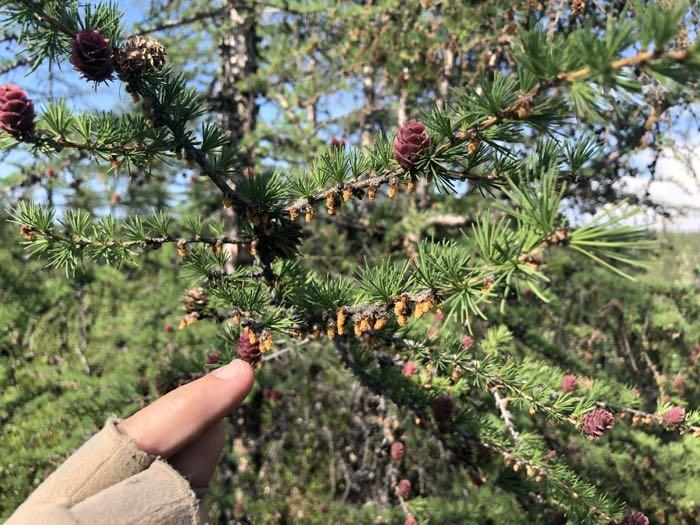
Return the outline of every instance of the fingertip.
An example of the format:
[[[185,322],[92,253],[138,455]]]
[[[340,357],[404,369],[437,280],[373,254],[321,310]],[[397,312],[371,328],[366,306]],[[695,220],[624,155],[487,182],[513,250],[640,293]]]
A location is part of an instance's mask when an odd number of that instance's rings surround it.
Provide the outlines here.
[[[241,390],[245,390],[246,393],[249,392],[253,385],[254,379],[254,368],[247,362],[240,359],[236,359],[228,364],[212,372],[212,375],[220,379],[229,380],[236,380],[236,382],[240,384]]]
[[[234,401],[234,406],[239,405],[252,389],[254,382],[254,368],[247,362],[240,359],[235,360],[211,373],[211,376],[219,380],[223,380],[230,385],[226,387],[232,389]]]

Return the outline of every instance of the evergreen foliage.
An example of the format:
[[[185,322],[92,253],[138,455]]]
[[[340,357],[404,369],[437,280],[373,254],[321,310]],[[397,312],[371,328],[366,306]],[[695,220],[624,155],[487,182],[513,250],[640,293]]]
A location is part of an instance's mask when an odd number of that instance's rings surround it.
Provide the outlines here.
[[[637,283],[659,246],[647,228],[629,225],[635,212],[612,186],[614,177],[606,171],[629,144],[611,152],[594,128],[653,92],[666,99],[695,100],[700,69],[700,44],[688,41],[698,9],[683,2],[636,2],[587,21],[572,4],[565,30],[552,31],[541,6],[508,9],[496,1],[480,6],[430,2],[250,2],[250,12],[271,10],[271,22],[260,27],[269,57],[246,81],[245,89],[264,92],[284,108],[289,99],[307,100],[238,141],[212,111],[218,102],[195,89],[200,79],[170,47],[186,46],[170,35],[160,42],[126,35],[120,9],[113,3],[13,0],[3,7],[2,17],[34,71],[46,63],[68,67],[68,60],[100,90],[106,66],[80,57],[79,32],[97,30],[112,48],[113,81],[133,98],[127,109],[82,112],[66,99],[36,100],[36,127],[29,133],[0,133],[0,148],[46,167],[48,196],[8,202],[8,219],[19,231],[26,254],[68,274],[25,285],[37,262],[17,270],[20,255],[12,250],[2,275],[9,287],[3,396],[0,406],[8,446],[0,464],[0,481],[9,483],[2,510],[6,515],[41,478],[41,467],[53,466],[111,411],[127,413],[153,396],[241,354],[241,341],[262,351],[258,390],[239,415],[237,446],[226,451],[222,477],[212,490],[212,511],[221,521],[239,519],[246,509],[271,521],[346,522],[414,517],[420,522],[498,521],[597,523],[621,522],[627,513],[639,509],[676,523],[689,523],[697,509],[697,485],[679,485],[679,477],[698,475],[693,463],[674,471],[687,454],[697,458],[700,427],[697,394],[698,295],[697,286]],[[395,122],[373,106],[342,119],[349,143],[323,140],[315,118],[299,125],[299,113],[330,93],[355,88],[340,72],[364,71],[368,59],[385,70],[388,96],[412,101],[414,121]],[[471,34],[477,51],[500,39],[492,24],[474,25],[473,14],[510,13],[508,67],[479,70],[464,62],[462,77],[444,94],[434,66]],[[96,174],[114,179],[129,178],[130,203],[112,195],[109,213],[80,186]],[[308,495],[286,494],[282,501],[229,493],[233,476],[241,488],[260,495],[255,485],[267,478],[285,493],[289,475],[307,484]],[[237,456],[259,457],[273,447],[292,449],[272,472],[231,471]],[[61,350],[33,365],[39,322],[61,336]],[[184,204],[172,205],[165,198],[178,172],[188,173],[197,184]],[[54,306],[59,301],[77,309],[76,327],[56,325]],[[186,285],[175,343],[161,327],[163,316],[172,317]],[[303,429],[284,419],[323,396],[328,410],[303,411]],[[344,509],[374,490],[382,507]],[[352,435],[360,430],[366,443],[361,462],[352,450]],[[408,443],[405,457],[392,464],[389,449],[400,440]],[[182,6],[184,23],[200,23],[194,2]],[[347,400],[341,389],[356,390],[353,377],[369,401]],[[48,170],[62,162],[71,167],[72,183]],[[68,194],[68,209],[57,211],[52,190]],[[630,467],[645,477],[641,486],[631,486]],[[417,498],[398,488],[400,479],[409,479]],[[363,33],[386,24],[369,46]],[[445,461],[454,469],[455,479],[438,475]],[[26,386],[36,376],[47,378],[46,387]],[[226,33],[224,23],[211,29],[212,40]],[[561,386],[567,373],[577,378],[574,387]],[[55,429],[75,426],[61,442]],[[78,361],[62,362],[71,345]],[[318,442],[328,443],[328,452],[310,450]],[[159,296],[139,293],[144,286],[159,290]],[[331,493],[322,510],[310,506]],[[125,373],[132,383],[109,384]],[[668,373],[685,379],[668,386]],[[336,370],[337,358],[352,375]],[[376,483],[368,493],[355,486]]]

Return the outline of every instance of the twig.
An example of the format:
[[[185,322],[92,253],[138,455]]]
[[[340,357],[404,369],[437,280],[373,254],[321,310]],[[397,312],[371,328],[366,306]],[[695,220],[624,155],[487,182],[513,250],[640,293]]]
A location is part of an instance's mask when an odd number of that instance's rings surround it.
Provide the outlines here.
[[[397,479],[396,472],[392,470],[391,478],[391,482],[394,487],[394,492],[404,513],[407,517],[412,516],[410,509],[401,495],[400,492]]]
[[[652,420],[658,424],[663,425],[663,416],[659,414],[653,414],[629,407],[612,407],[616,412],[625,413],[639,418]],[[691,431],[695,437],[700,437],[700,426],[685,424],[687,423],[682,423],[673,427],[665,426],[665,428],[678,432]],[[606,408],[608,404],[604,402],[598,402],[597,404],[602,408]]]
[[[84,290],[81,284],[79,286],[75,293],[76,298],[79,304],[79,308],[77,316],[79,336],[79,342],[75,346],[74,350],[81,364],[86,375],[90,375],[91,371],[89,364],[80,346],[87,347],[87,341],[85,315],[89,307],[84,298]]]
[[[505,427],[510,433],[516,443],[520,441],[520,434],[515,428],[512,422],[511,415],[507,407],[507,400],[501,397],[496,386],[492,386],[490,391],[494,397],[496,405],[504,422]]]
[[[648,329],[650,319],[648,313],[646,313],[642,329],[642,348],[640,352],[653,376],[659,393],[660,399],[663,401],[667,399],[667,396],[664,385],[664,380],[662,376],[659,372],[656,366],[649,356],[648,351],[650,347],[648,339],[646,334]]]
[[[680,50],[665,52],[661,49],[650,51],[642,52],[633,56],[613,61],[609,64],[611,69],[620,69],[626,67],[642,65],[652,60],[662,58],[674,62],[681,62],[687,59],[692,53],[692,48],[685,48]],[[585,67],[575,71],[566,73],[561,73],[557,76],[557,80],[571,82],[583,78],[591,74],[591,67]]]
[[[273,353],[268,355],[264,355],[261,360],[261,361],[266,362],[274,360],[283,355],[287,353],[295,350],[295,348],[290,346],[291,347],[284,348],[277,351]]]
[[[177,243],[178,245],[197,244],[205,244],[211,246],[220,246],[228,244],[246,244],[251,242],[251,238],[246,238],[236,239],[225,236],[219,237],[202,237],[198,236],[187,238],[183,238],[171,236],[149,237],[143,239],[131,240],[126,241],[113,239],[106,241],[102,241],[78,237],[70,237],[66,235],[62,235],[46,230],[35,230],[30,227],[23,232],[29,235],[33,233],[37,233],[56,242],[66,242],[81,247],[88,247],[92,246],[108,248],[120,248],[129,249],[134,247],[149,248],[156,248],[168,243]]]
[[[474,218],[468,215],[463,215],[447,213],[441,213],[443,214],[438,214],[428,217],[424,224],[426,227],[433,226],[437,226],[449,228],[468,226],[474,222]]]
[[[21,58],[8,65],[4,68],[0,70],[0,75],[6,74],[18,68],[29,65],[29,66],[33,65],[35,60],[30,60],[26,58]]]
[[[437,157],[450,149],[478,137],[480,133],[508,119],[515,119],[522,120],[520,113],[530,107],[533,100],[547,89],[555,87],[563,82],[572,82],[591,74],[591,68],[584,68],[568,73],[561,73],[551,81],[538,83],[530,91],[519,96],[517,100],[497,115],[490,116],[477,125],[461,131],[449,141],[435,151]],[[615,61],[610,64],[611,69],[619,69],[623,67],[643,64],[657,58],[663,58],[677,62],[682,62],[692,55],[692,48],[687,48],[682,50],[665,53],[661,51],[645,52],[628,58]],[[342,187],[353,190],[360,190],[388,183],[392,178],[406,174],[401,170],[395,167],[390,167],[380,174],[346,184]],[[337,187],[326,190],[320,190],[306,198],[299,199],[286,207],[287,211],[294,208],[302,208],[323,200],[330,195],[342,189]],[[485,178],[479,175],[467,174],[462,176],[461,180]]]
[[[86,142],[75,142],[59,136],[58,137],[43,135],[37,133],[27,137],[22,141],[34,144],[37,146],[47,145],[58,151],[67,148],[74,149],[80,151],[97,151],[106,155],[122,155],[127,157],[135,153],[143,151],[143,148],[122,146],[111,146],[103,144]]]
[[[223,14],[227,11],[222,8],[213,10],[202,12],[192,16],[174,20],[167,20],[157,25],[147,28],[139,29],[124,38],[128,39],[137,36],[142,36],[156,32],[166,30],[211,18],[215,18]]]

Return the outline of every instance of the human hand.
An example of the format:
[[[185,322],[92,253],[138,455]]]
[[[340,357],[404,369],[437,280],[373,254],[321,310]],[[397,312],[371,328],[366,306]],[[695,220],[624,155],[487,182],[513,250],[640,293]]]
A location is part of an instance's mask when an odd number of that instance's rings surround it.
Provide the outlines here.
[[[119,432],[133,439],[140,451],[165,459],[190,482],[193,487],[200,487],[207,484],[216,468],[223,445],[223,417],[239,406],[252,388],[254,376],[252,367],[245,361],[236,360],[197,380],[173,390],[117,425]]]
[[[197,498],[190,488],[206,486],[215,469],[223,446],[223,418],[240,404],[252,388],[254,377],[253,368],[244,360],[235,361],[167,394],[120,423],[110,419],[103,429],[84,444],[38,487],[10,518],[7,525],[22,525],[40,523],[71,525],[94,523],[117,525],[128,523],[139,523],[145,525],[202,523]]]

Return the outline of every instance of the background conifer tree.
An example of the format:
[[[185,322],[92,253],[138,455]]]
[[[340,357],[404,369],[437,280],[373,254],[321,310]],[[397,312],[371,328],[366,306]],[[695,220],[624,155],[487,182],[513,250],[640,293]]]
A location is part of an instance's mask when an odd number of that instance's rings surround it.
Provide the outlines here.
[[[0,88],[0,143],[4,151],[7,219],[2,277],[6,294],[1,411],[4,448],[0,462],[3,516],[9,513],[62,457],[98,427],[109,411],[125,416],[158,395],[238,356],[260,365],[255,393],[230,420],[232,435],[209,499],[219,521],[400,522],[647,522],[691,523],[697,509],[697,434],[698,291],[690,269],[683,281],[651,280],[641,272],[660,246],[645,228],[634,226],[632,204],[667,213],[662,204],[627,194],[622,178],[655,176],[655,162],[678,134],[679,121],[694,124],[698,74],[697,6],[681,2],[412,2],[384,1],[152,2],[140,21],[124,18],[125,4],[18,0],[6,2],[1,13],[9,52],[2,67],[13,82]],[[114,94],[113,106],[94,108],[91,95]],[[653,152],[649,168],[639,169],[634,152]]]

